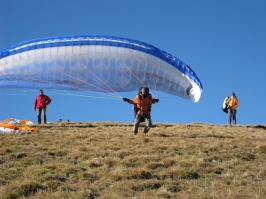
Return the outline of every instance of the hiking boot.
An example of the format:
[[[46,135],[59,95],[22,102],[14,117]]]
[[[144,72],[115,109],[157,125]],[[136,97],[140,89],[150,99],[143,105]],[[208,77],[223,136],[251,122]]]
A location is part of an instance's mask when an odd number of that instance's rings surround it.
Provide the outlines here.
[[[143,133],[145,134],[149,132],[149,129],[146,127],[145,126]]]

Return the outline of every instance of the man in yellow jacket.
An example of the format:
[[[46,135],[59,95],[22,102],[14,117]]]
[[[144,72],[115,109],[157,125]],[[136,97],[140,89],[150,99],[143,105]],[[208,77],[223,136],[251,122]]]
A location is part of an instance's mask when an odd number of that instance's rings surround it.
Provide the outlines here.
[[[234,92],[233,92],[231,96],[227,101],[227,102],[225,103],[229,105],[228,114],[228,123],[231,125],[232,120],[235,125],[236,123],[236,115],[237,111],[236,109],[239,105],[238,99],[237,98]]]

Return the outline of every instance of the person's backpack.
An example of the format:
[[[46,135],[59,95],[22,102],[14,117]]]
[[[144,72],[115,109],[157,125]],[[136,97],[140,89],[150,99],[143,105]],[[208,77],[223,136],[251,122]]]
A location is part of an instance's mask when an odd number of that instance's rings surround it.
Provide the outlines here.
[[[227,96],[223,102],[222,106],[222,110],[226,113],[228,113],[229,105],[228,106],[227,102],[230,97]]]

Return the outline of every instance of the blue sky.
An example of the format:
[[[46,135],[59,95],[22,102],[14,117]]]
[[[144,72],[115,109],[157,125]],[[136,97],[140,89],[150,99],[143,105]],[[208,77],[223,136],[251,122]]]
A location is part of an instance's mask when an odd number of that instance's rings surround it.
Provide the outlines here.
[[[152,116],[153,122],[168,123],[186,123],[198,122],[216,124],[227,124],[227,115],[221,111],[221,105],[225,97],[235,92],[240,102],[237,118],[239,124],[265,124],[266,112],[266,93],[264,89],[266,82],[266,0],[144,0],[57,0],[48,0],[44,1],[36,0],[9,1],[0,0],[0,50],[23,41],[46,37],[72,35],[105,35],[125,37],[145,42],[163,50],[175,56],[192,68],[200,79],[203,85],[203,91],[201,99],[196,103],[174,96],[163,94],[160,98],[160,103],[153,105]],[[68,95],[61,91],[51,90],[44,90],[45,94],[49,95],[53,100],[47,109],[48,122],[54,122],[59,119],[84,122],[106,121],[123,122],[132,122],[133,116],[131,106],[121,100],[115,100],[106,98],[86,92],[72,92]],[[33,102],[39,90],[27,89],[0,89],[0,120],[12,117],[19,119],[28,119],[36,123],[36,114],[33,110]],[[134,98],[136,93],[122,93],[122,97]]]

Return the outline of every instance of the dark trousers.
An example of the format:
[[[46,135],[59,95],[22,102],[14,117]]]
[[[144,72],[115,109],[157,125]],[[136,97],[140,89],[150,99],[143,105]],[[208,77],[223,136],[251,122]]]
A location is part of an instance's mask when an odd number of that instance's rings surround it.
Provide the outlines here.
[[[151,118],[150,114],[137,114],[134,121],[133,133],[135,134],[139,133],[138,132],[139,125],[144,118],[145,122],[145,126],[146,125],[144,130],[143,133],[147,133],[150,129],[152,125]]]
[[[43,120],[45,124],[47,122],[46,117],[46,107],[42,108],[38,108],[37,111],[37,119],[39,124],[41,124],[41,115],[43,115]]]
[[[228,123],[231,124],[232,120],[235,125],[236,123],[236,116],[237,110],[235,109],[228,109]]]

